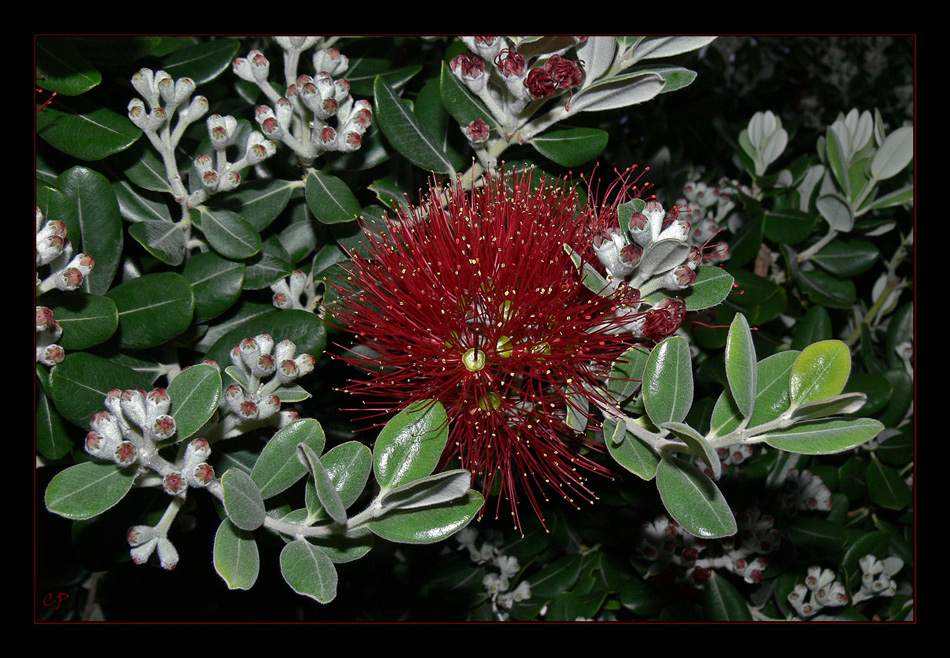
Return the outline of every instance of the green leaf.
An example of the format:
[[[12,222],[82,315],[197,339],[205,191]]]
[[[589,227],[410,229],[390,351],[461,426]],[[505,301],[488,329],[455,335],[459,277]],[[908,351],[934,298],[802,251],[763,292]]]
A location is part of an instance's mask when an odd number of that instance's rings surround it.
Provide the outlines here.
[[[226,70],[229,70],[241,44],[238,40],[229,38],[218,38],[213,40],[201,42],[194,45],[176,50],[163,60],[161,68],[171,75],[176,80],[183,77],[188,77],[194,80],[196,84],[200,85],[213,79]]]
[[[85,352],[67,354],[63,362],[53,368],[50,377],[50,395],[57,409],[62,416],[79,427],[88,428],[90,420],[94,414],[105,409],[104,402],[109,391],[116,388],[123,390],[140,388],[145,389],[150,385],[146,375],[93,354]]]
[[[873,157],[870,168],[871,176],[878,180],[883,180],[894,176],[901,172],[913,160],[914,150],[913,128],[909,126],[903,126],[890,133]]]
[[[223,257],[231,259],[247,259],[259,253],[262,247],[262,240],[260,235],[249,222],[240,215],[231,211],[218,209],[212,209],[202,206],[192,211],[200,216],[199,222],[201,230],[211,247]]]
[[[792,407],[807,403],[834,397],[841,393],[847,383],[851,369],[851,357],[849,349],[843,342],[835,340],[827,340],[808,346],[799,354],[792,368],[790,384],[790,396]]]
[[[668,422],[682,422],[691,408],[693,399],[693,388],[692,367],[688,345],[684,337],[674,336],[664,340],[654,347],[648,360],[643,375],[643,399],[646,410],[653,423],[658,426]]]
[[[368,447],[357,441],[350,441],[336,446],[322,456],[321,461],[343,504],[344,508],[348,508],[356,502],[363,492],[372,470],[372,452]],[[315,499],[316,489],[313,497],[307,495],[307,506],[310,516],[316,518],[321,514],[322,506],[319,499]]]
[[[191,324],[194,311],[194,296],[190,284],[182,275],[172,272],[159,272],[132,279],[113,288],[107,294],[116,304],[119,317],[118,340],[120,347],[131,349],[147,349],[163,344],[187,330]]]
[[[866,240],[834,240],[813,256],[811,261],[835,276],[846,278],[854,277],[866,271],[877,261],[880,252],[876,245]]]
[[[604,428],[605,440],[609,453],[617,463],[632,473],[645,480],[650,480],[655,477],[659,458],[653,450],[625,428],[625,422],[613,418],[609,418],[604,420]]]
[[[792,344],[793,349],[800,350],[815,342],[832,339],[832,328],[830,315],[825,307],[817,305],[809,309],[805,315],[797,324],[794,330]]]
[[[82,96],[71,98],[57,96],[56,101],[35,114],[36,135],[51,146],[68,155],[84,161],[97,161],[123,151],[133,144],[143,134],[125,116],[87,100]]]
[[[728,332],[725,350],[725,367],[727,379],[734,400],[741,414],[746,418],[752,417],[757,391],[757,368],[756,353],[748,322],[743,314],[739,313],[735,316]]]
[[[794,245],[804,240],[810,236],[818,219],[818,215],[813,212],[807,212],[790,209],[780,209],[782,210],[767,211],[765,215],[764,234],[769,240],[779,243]]]
[[[238,528],[226,517],[219,526],[214,538],[213,551],[213,561],[215,570],[231,590],[248,590],[254,585],[259,574],[260,562],[258,546],[251,533]]]
[[[306,444],[318,455],[322,453],[326,443],[326,436],[320,423],[316,419],[304,418],[292,422],[280,430],[266,444],[252,470],[251,477],[259,488],[264,499],[270,498],[286,490],[307,474],[307,467],[298,459],[297,446],[302,443]]]
[[[632,346],[613,364],[607,384],[607,389],[614,397],[618,403],[625,401],[633,395],[642,384],[643,373],[650,354],[649,350],[642,346]]]
[[[114,334],[118,326],[118,311],[113,301],[107,297],[75,291],[66,294],[59,295],[46,304],[52,311],[63,332],[58,344],[65,350],[83,350],[105,342]]]
[[[596,128],[571,128],[567,129],[548,131],[528,141],[539,153],[561,166],[570,167],[578,166],[595,158],[603,151],[607,144],[609,136],[607,132]]]
[[[382,76],[377,76],[374,85],[374,94],[375,102],[374,121],[378,121],[381,130],[391,145],[411,162],[426,171],[450,174],[454,173],[454,168],[449,157],[442,148],[439,141],[415,115]]]
[[[846,393],[830,398],[804,404],[794,409],[790,417],[797,420],[815,419],[834,415],[851,414],[856,412],[864,406],[867,399],[866,394],[859,392]]]
[[[381,495],[379,499],[380,508],[385,511],[404,510],[435,506],[455,501],[465,496],[470,489],[472,477],[468,471],[459,469],[439,473],[404,484],[388,491]]]
[[[716,306],[726,299],[733,289],[734,279],[732,275],[720,267],[701,265],[696,269],[697,277],[681,297],[686,303],[687,310],[691,311],[700,310]]]
[[[568,590],[573,587],[580,575],[584,562],[584,556],[577,554],[568,554],[543,567],[530,580],[532,599],[536,598],[540,601],[548,601],[560,593]]]
[[[370,522],[368,526],[373,533],[392,542],[416,544],[427,544],[440,541],[454,534],[466,526],[484,506],[484,498],[477,491],[471,490],[462,498],[443,505],[403,511],[390,512],[381,518]]]
[[[328,603],[336,597],[338,582],[337,571],[332,561],[320,548],[303,539],[297,539],[283,547],[280,556],[281,574],[289,586],[297,593],[311,598],[321,603]]]
[[[322,463],[317,453],[305,443],[299,443],[297,447],[297,455],[302,464],[308,468],[313,479],[317,497],[323,508],[334,522],[345,525],[347,519],[346,509],[334,483],[331,479],[328,472]]]
[[[358,201],[349,188],[341,179],[312,169],[307,176],[305,192],[308,205],[318,220],[324,224],[335,224],[355,221],[361,213],[361,207]]]
[[[690,426],[684,423],[664,423],[661,428],[669,431],[677,438],[687,445],[690,453],[703,461],[715,480],[721,476],[721,462],[715,450],[702,434]]]
[[[831,454],[851,449],[873,438],[884,428],[878,420],[864,418],[846,419],[818,420],[799,423],[787,429],[762,435],[768,445],[778,449],[801,454]]]
[[[87,58],[83,56],[75,46],[75,42],[67,37],[37,37],[35,41],[35,54],[37,86],[60,95],[73,96],[84,93],[98,86],[102,80],[102,75]]]
[[[132,224],[129,228],[129,234],[151,254],[164,263],[173,266],[179,265],[184,261],[185,253],[185,236],[181,225],[160,220],[143,220]]]
[[[262,231],[270,225],[284,210],[287,206],[295,189],[300,185],[299,181],[289,181],[277,179],[258,179],[244,182],[236,189],[224,195],[214,198],[216,202],[226,209],[237,212],[258,232]]]
[[[432,474],[438,465],[448,440],[448,423],[444,407],[436,401],[422,401],[411,405],[388,422],[379,435],[374,448],[374,472],[381,489],[387,490]]]
[[[795,351],[785,351],[766,357],[757,364],[757,393],[753,415],[747,426],[754,427],[778,418],[789,406],[789,397],[788,392],[791,369],[799,353]],[[711,438],[724,436],[738,427],[742,417],[729,393],[724,391],[714,406],[710,422],[711,429],[708,435]]]
[[[241,296],[245,275],[245,265],[239,262],[228,260],[211,251],[189,257],[181,273],[191,285],[195,299],[194,323],[206,322],[222,314],[234,305]]]
[[[121,469],[112,463],[84,462],[60,471],[50,482],[45,492],[45,503],[48,510],[63,517],[74,520],[88,519],[99,515],[119,503],[131,489],[134,483],[137,471],[136,467]]]
[[[900,510],[912,504],[913,498],[910,488],[897,470],[880,462],[876,457],[873,457],[868,467],[866,477],[869,498],[876,504],[887,509]]]
[[[226,513],[236,527],[242,530],[251,531],[255,530],[263,525],[266,515],[264,501],[259,488],[248,474],[239,468],[229,468],[220,479],[223,490],[223,502]]]
[[[284,339],[291,339],[297,347],[297,354],[307,353],[318,359],[326,347],[326,330],[320,318],[314,313],[296,309],[279,312],[270,305],[260,307],[250,306],[248,311],[251,315],[236,322],[235,327],[216,340],[205,356],[221,364],[230,362],[230,350],[245,338],[255,336],[262,333],[268,333],[273,336],[277,342]]]
[[[713,571],[710,579],[705,585],[703,593],[703,608],[707,619],[711,621],[724,622],[747,622],[754,621],[746,599],[735,586],[724,577]]]
[[[821,270],[812,270],[805,272],[801,272],[798,279],[800,287],[813,303],[823,305],[830,308],[849,309],[857,302],[857,293],[854,281],[840,279]]]
[[[666,83],[663,77],[654,73],[631,73],[612,77],[593,84],[579,92],[570,103],[571,112],[614,110],[649,101],[662,92]]]
[[[701,538],[712,538],[730,536],[737,532],[736,520],[727,502],[712,480],[695,466],[674,458],[665,458],[660,461],[657,470],[656,482],[663,503],[670,515],[688,532]]]
[[[679,240],[665,239],[654,243],[646,249],[642,255],[637,272],[637,276],[644,280],[672,270],[682,264],[690,254],[690,246]]]
[[[176,441],[180,442],[193,436],[209,421],[217,410],[222,388],[221,376],[217,369],[208,364],[199,364],[185,369],[171,382],[167,389],[172,401],[171,412],[176,424]]]
[[[477,119],[481,119],[493,129],[498,128],[491,114],[484,106],[481,101],[474,97],[464,84],[450,69],[447,62],[442,61],[440,75],[440,94],[442,102],[449,114],[463,127],[467,126]]]
[[[62,418],[56,410],[51,400],[42,387],[37,387],[36,397],[35,441],[37,450],[47,459],[52,461],[60,459],[69,454],[73,446],[73,441]]]
[[[855,219],[852,211],[849,205],[836,194],[829,194],[819,197],[816,201],[816,207],[821,215],[827,222],[832,229],[841,232],[850,232],[853,228]]]
[[[83,289],[94,294],[105,294],[110,288],[121,258],[123,245],[122,220],[115,194],[108,180],[99,172],[83,167],[73,167],[57,177],[55,187],[73,202],[75,211],[70,227],[69,238],[75,248],[95,258],[95,266],[83,283]]]

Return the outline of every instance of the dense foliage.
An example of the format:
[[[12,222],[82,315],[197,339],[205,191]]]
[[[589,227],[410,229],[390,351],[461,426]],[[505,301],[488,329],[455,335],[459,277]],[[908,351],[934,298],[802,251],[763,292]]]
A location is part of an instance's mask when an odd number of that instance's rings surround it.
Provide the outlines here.
[[[914,39],[910,37],[97,37],[39,36],[36,40],[36,618],[45,621],[575,621],[910,620],[914,596]]]

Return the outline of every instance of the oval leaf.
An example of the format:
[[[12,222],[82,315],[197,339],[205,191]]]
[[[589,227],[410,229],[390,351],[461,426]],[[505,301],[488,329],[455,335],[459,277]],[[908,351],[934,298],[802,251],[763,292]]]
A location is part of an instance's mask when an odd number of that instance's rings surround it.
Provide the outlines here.
[[[407,104],[386,81],[382,76],[378,76],[374,83],[374,91],[375,105],[374,120],[378,120],[380,128],[391,145],[415,165],[425,170],[440,173],[454,173],[454,168],[449,157],[442,148],[439,141],[414,114],[409,108]]]
[[[187,330],[191,324],[194,311],[194,296],[191,286],[182,275],[172,272],[161,272],[132,279],[113,288],[106,294],[115,302],[119,315],[118,341],[121,348],[145,349],[161,345]]]
[[[311,598],[321,603],[328,603],[334,599],[337,593],[338,577],[335,566],[328,556],[319,548],[303,539],[297,539],[283,547],[280,556],[281,574],[289,586],[297,593]]]
[[[784,430],[763,435],[766,443],[775,448],[786,451],[803,454],[832,454],[853,448],[871,439],[883,430],[884,426],[877,420],[865,418],[812,421],[801,423]]]
[[[380,519],[371,522],[367,525],[373,533],[387,540],[399,543],[426,544],[437,542],[449,537],[463,528],[478,514],[484,504],[484,498],[476,491],[470,489],[464,498],[444,505],[411,510],[391,512]]]
[[[849,349],[842,341],[828,340],[813,344],[805,348],[797,358],[792,369],[790,384],[790,399],[793,407],[807,403],[834,397],[841,393],[847,383],[851,369],[851,357]]]
[[[653,349],[646,365],[643,376],[643,399],[646,410],[653,423],[658,426],[668,422],[682,422],[689,411],[693,401],[693,388],[692,367],[688,345],[684,337],[674,336],[664,340]]]
[[[237,528],[248,531],[252,531],[262,526],[266,515],[263,497],[258,487],[248,474],[239,468],[229,468],[220,479],[223,489],[223,502],[226,513]]]
[[[182,441],[194,435],[209,421],[216,411],[220,400],[222,385],[220,373],[212,365],[200,364],[185,369],[172,381],[168,388],[168,393],[172,400],[171,411],[176,424],[176,441]]]
[[[734,400],[742,416],[748,419],[752,415],[757,393],[757,371],[756,354],[748,322],[742,313],[737,313],[728,332],[725,350],[725,367],[728,384]]]
[[[318,455],[322,453],[326,442],[325,433],[320,423],[314,419],[300,419],[289,424],[276,433],[265,446],[253,468],[251,475],[265,500],[289,488],[307,473],[307,467],[298,459],[297,446],[302,443],[306,444]]]
[[[308,205],[318,220],[324,224],[335,224],[355,221],[361,213],[361,207],[358,201],[349,188],[341,179],[312,169],[307,177],[305,191],[306,200]]]
[[[664,505],[669,513],[686,530],[697,537],[710,538],[730,536],[737,532],[736,520],[727,502],[712,480],[696,467],[675,458],[663,458],[658,465],[656,479],[659,492]]]
[[[229,519],[225,518],[221,523],[215,535],[213,547],[213,558],[214,568],[231,590],[248,590],[255,584],[259,573],[260,561],[258,546],[251,533],[236,528]]]
[[[137,468],[120,469],[113,463],[83,462],[58,473],[50,482],[45,493],[45,503],[48,510],[63,517],[73,520],[89,519],[101,514],[121,501],[134,485]]]
[[[424,401],[412,405],[390,420],[380,433],[374,448],[374,472],[378,483],[385,490],[431,475],[437,466],[448,441],[448,427],[446,414],[442,405],[434,401]]]

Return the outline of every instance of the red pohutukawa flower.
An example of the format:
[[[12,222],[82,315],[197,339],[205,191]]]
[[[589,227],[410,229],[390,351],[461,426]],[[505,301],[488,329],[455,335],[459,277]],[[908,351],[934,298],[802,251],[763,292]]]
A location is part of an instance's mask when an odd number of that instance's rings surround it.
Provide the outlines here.
[[[586,291],[564,245],[588,254],[591,211],[579,211],[575,189],[522,174],[488,178],[483,186],[467,190],[460,185],[431,190],[421,205],[403,212],[378,235],[368,235],[368,256],[354,254],[347,267],[350,277],[332,314],[373,353],[372,368],[355,352],[342,358],[368,371],[367,379],[350,382],[345,391],[385,400],[380,411],[396,411],[415,401],[434,399],[445,405],[450,425],[450,440],[444,461],[459,457],[462,466],[479,476],[484,493],[498,489],[497,515],[503,499],[509,500],[516,527],[520,527],[517,502],[522,495],[543,523],[540,501],[550,489],[572,502],[594,499],[586,483],[586,473],[610,474],[609,470],[577,450],[587,441],[567,424],[566,415],[576,395],[595,403],[603,384],[598,382],[625,348],[625,338],[609,333],[615,301]]]

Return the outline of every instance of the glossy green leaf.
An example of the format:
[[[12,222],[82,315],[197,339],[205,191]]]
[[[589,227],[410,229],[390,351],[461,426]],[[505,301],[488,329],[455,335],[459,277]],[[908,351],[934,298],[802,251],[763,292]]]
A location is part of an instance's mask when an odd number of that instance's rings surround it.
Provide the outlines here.
[[[98,345],[111,338],[118,326],[118,311],[113,301],[107,297],[75,291],[59,295],[45,304],[52,310],[54,317],[64,331],[58,343],[65,350],[82,350]]]
[[[596,128],[570,128],[566,129],[548,131],[529,140],[530,144],[540,153],[559,165],[567,167],[576,167],[597,157],[607,145],[609,136],[607,132]]]
[[[648,360],[643,375],[643,398],[646,411],[654,424],[659,425],[668,422],[683,422],[692,405],[694,390],[689,346],[683,337],[674,336],[664,340],[654,347]]]
[[[259,488],[248,474],[239,468],[229,468],[220,479],[223,490],[223,502],[226,513],[236,527],[242,530],[251,531],[255,530],[263,525],[266,515],[264,501]]]
[[[188,77],[194,80],[197,85],[210,81],[226,70],[230,70],[233,60],[241,45],[238,40],[229,38],[218,38],[213,40],[201,42],[194,45],[176,50],[163,60],[160,68],[168,73],[176,80],[183,77]]]
[[[726,500],[713,481],[695,466],[674,458],[663,458],[657,468],[656,482],[663,503],[670,515],[688,532],[702,538],[710,538],[730,536],[737,532],[736,520]]]
[[[184,261],[185,253],[185,236],[181,225],[165,221],[143,220],[132,224],[129,228],[129,234],[134,239],[150,253],[165,264],[175,266],[179,265]]]
[[[77,352],[66,355],[64,361],[52,369],[50,377],[50,395],[59,413],[66,419],[85,430],[89,427],[89,422],[94,414],[105,409],[104,402],[110,390],[118,388],[122,390],[139,388],[146,389],[150,384],[148,375],[87,352]]]
[[[789,408],[789,396],[788,392],[790,375],[794,362],[798,355],[797,351],[790,350],[766,357],[757,364],[757,393],[753,415],[747,426],[754,427],[775,419]],[[737,428],[742,418],[730,394],[724,391],[714,406],[710,422],[710,437],[724,436]]]
[[[86,100],[83,96],[71,98],[58,95],[55,102],[36,113],[36,135],[53,147],[64,153],[80,160],[94,162],[124,151],[141,137],[142,132],[129,121],[128,117]]]
[[[305,192],[308,205],[318,220],[324,224],[335,224],[355,221],[359,217],[361,210],[360,204],[348,186],[341,179],[312,169],[307,176]]]
[[[801,272],[798,279],[799,285],[802,290],[813,303],[823,305],[829,308],[850,309],[857,301],[857,291],[854,281],[841,279],[818,269],[805,272]]]
[[[703,609],[709,621],[722,622],[752,622],[753,618],[746,597],[728,580],[714,570],[710,578],[706,583],[703,592]]]
[[[727,298],[734,288],[734,279],[732,275],[720,267],[701,265],[696,270],[697,277],[682,296],[687,306],[687,310],[693,311],[709,308],[717,305]]]
[[[851,356],[848,347],[842,341],[830,340],[813,344],[805,348],[797,358],[792,369],[790,384],[790,396],[792,405],[796,406],[836,396],[841,393],[848,381],[851,370]]]
[[[246,317],[240,315],[232,330],[227,324],[223,328],[228,330],[217,339],[205,355],[220,364],[230,363],[230,350],[245,338],[268,332],[277,342],[286,339],[292,340],[296,346],[298,354],[308,353],[318,359],[326,347],[326,330],[320,318],[314,313],[296,309],[278,312],[271,303],[265,306],[248,305]]]
[[[189,257],[181,273],[191,285],[195,299],[194,323],[206,322],[220,315],[232,307],[239,299],[242,291],[245,275],[245,267],[243,263],[226,259],[215,253],[210,251]]]
[[[176,441],[183,441],[193,436],[210,420],[217,410],[222,388],[221,376],[217,369],[208,364],[198,364],[182,371],[169,385],[167,390],[172,401],[171,412],[176,424]]]
[[[383,77],[379,75],[374,84],[374,98],[375,102],[374,121],[378,121],[381,130],[391,145],[411,162],[424,170],[439,173],[454,173],[454,168],[449,157],[445,152],[439,141],[411,111],[408,105],[386,81]]]
[[[239,213],[257,232],[264,231],[284,210],[287,206],[295,189],[300,185],[299,181],[289,181],[277,179],[258,179],[244,182],[236,189],[220,197],[215,197],[215,202],[224,208]]]
[[[35,442],[37,449],[43,457],[49,460],[58,460],[69,454],[73,446],[73,441],[62,418],[53,405],[51,400],[42,387],[38,387],[36,395]]]
[[[367,528],[363,527],[355,530],[323,536],[307,538],[309,542],[320,548],[334,564],[348,563],[364,557],[375,545],[375,535]]]
[[[237,527],[226,517],[219,526],[216,532],[213,545],[213,562],[215,570],[231,590],[248,590],[254,585],[259,574],[260,564],[259,548],[252,534]]]
[[[159,272],[131,279],[113,288],[106,294],[115,302],[119,316],[118,343],[121,347],[131,349],[144,349],[158,346],[183,333],[191,324],[194,311],[194,295],[190,284],[182,275],[172,272]]]
[[[374,450],[374,471],[378,484],[385,490],[431,475],[439,463],[448,440],[448,423],[445,411],[440,403],[433,401],[425,401],[411,405],[389,421],[379,434]]]
[[[280,556],[280,567],[282,576],[289,586],[297,593],[311,598],[321,603],[328,603],[336,597],[338,582],[337,571],[332,561],[320,548],[303,539],[297,539],[283,547]]]
[[[866,240],[834,240],[813,256],[811,261],[833,275],[844,278],[850,278],[858,275],[868,270],[877,260],[879,256],[879,248],[871,242]]]
[[[855,392],[846,393],[830,398],[804,404],[795,408],[790,416],[794,419],[799,420],[815,419],[829,416],[855,413],[865,405],[867,397],[864,393]]]
[[[884,428],[878,420],[862,418],[846,419],[817,420],[799,423],[787,429],[768,433],[762,436],[770,446],[778,449],[801,454],[832,454],[853,448],[873,438]]]
[[[74,211],[69,236],[74,248],[90,255],[95,259],[95,266],[83,282],[83,289],[94,294],[105,294],[110,288],[122,257],[123,241],[123,223],[116,196],[108,180],[102,174],[89,168],[76,166],[57,176],[55,187],[74,203]]]
[[[464,84],[450,69],[447,62],[443,62],[440,73],[440,93],[442,101],[446,109],[460,126],[467,126],[477,119],[484,120],[491,128],[497,128],[491,114],[478,99],[474,97]]]
[[[745,316],[740,313],[735,316],[728,332],[725,350],[725,367],[727,379],[731,393],[740,413],[747,418],[752,416],[757,394],[757,374],[758,370],[755,349],[752,338],[752,334]]]
[[[817,305],[809,309],[805,315],[795,326],[793,335],[792,346],[793,350],[800,350],[813,343],[832,338],[832,328],[830,315],[825,307]]]
[[[370,522],[368,526],[373,533],[387,540],[399,543],[426,544],[437,542],[449,537],[468,525],[481,509],[484,504],[484,498],[476,491],[470,490],[464,498],[439,506],[392,512],[379,519]]]
[[[77,48],[74,40],[68,37],[54,36],[40,36],[35,39],[35,54],[37,86],[63,96],[75,96],[86,92],[98,86],[102,80],[102,74]]]
[[[784,209],[765,212],[764,233],[765,237],[775,242],[793,245],[803,241],[811,235],[819,216],[813,212],[807,212],[790,209]]]
[[[323,508],[334,522],[345,525],[347,519],[346,508],[334,484],[315,450],[305,443],[299,443],[297,447],[297,455],[300,460],[308,469],[313,479],[316,494]]]
[[[319,421],[309,418],[303,418],[292,422],[279,430],[267,443],[254,466],[251,476],[258,487],[264,499],[270,498],[286,490],[306,475],[308,468],[298,459],[297,446],[302,443],[306,444],[318,455],[322,454],[326,441],[325,433]]]
[[[238,214],[227,210],[211,209],[203,206],[193,211],[200,215],[199,223],[201,230],[211,247],[223,257],[231,259],[247,259],[259,253],[262,247],[262,240],[260,235],[251,224]]]
[[[532,595],[532,600],[536,598],[541,601],[548,601],[560,593],[572,588],[579,577],[584,564],[584,557],[579,554],[568,554],[546,565],[530,578],[530,584]]]
[[[869,497],[875,504],[888,509],[901,510],[912,504],[913,498],[910,488],[898,470],[882,463],[873,457],[866,473],[866,479]]]
[[[50,482],[45,492],[45,505],[49,511],[72,520],[89,519],[99,515],[119,503],[131,489],[136,477],[137,467],[122,469],[111,463],[83,462],[59,472]]]

